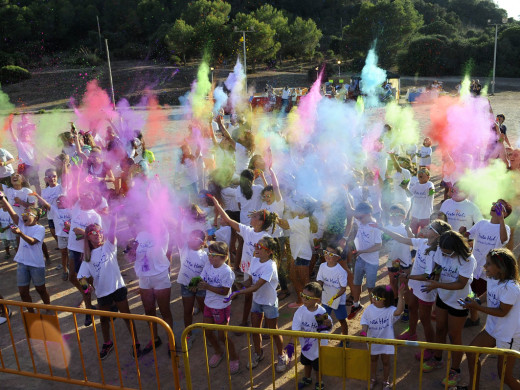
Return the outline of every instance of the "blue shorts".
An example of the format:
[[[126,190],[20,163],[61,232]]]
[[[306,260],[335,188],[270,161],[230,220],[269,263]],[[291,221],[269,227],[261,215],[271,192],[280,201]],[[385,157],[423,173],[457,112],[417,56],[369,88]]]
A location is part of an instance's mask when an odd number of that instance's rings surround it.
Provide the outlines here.
[[[299,257],[298,256],[295,260],[295,265],[298,266],[310,266],[310,264],[311,260],[304,259]]]
[[[377,277],[377,273],[379,266],[378,264],[370,264],[363,260],[362,258],[358,257],[355,265],[354,272],[354,285],[361,286],[363,281],[363,278],[366,274],[366,284],[367,288],[374,288],[376,283]]]
[[[265,305],[259,304],[254,301],[253,300],[251,311],[253,313],[263,313],[267,319],[272,319],[277,318],[279,317],[278,304],[277,304],[273,306],[269,305]]]
[[[73,261],[74,267],[74,271],[76,274],[78,273],[82,263],[82,257],[83,253],[73,250],[68,249],[68,253],[69,261]],[[70,270],[73,267],[69,267],[69,272]]]
[[[53,220],[52,219],[48,219],[48,223],[49,229],[51,229],[55,230],[55,225]]]
[[[187,286],[181,284],[181,296],[184,297],[188,298],[189,297],[196,297],[194,296],[201,297],[205,297],[206,293],[206,290],[197,290],[196,292],[192,292]]]
[[[335,316],[338,321],[340,320],[344,320],[348,317],[346,306],[345,304],[341,305],[341,303],[336,310],[324,304],[322,304],[326,311],[329,317],[333,310],[335,315]]]
[[[31,279],[35,287],[44,286],[45,284],[45,267],[39,267],[29,266],[18,262],[17,269],[17,286],[23,287],[26,286],[30,286]]]

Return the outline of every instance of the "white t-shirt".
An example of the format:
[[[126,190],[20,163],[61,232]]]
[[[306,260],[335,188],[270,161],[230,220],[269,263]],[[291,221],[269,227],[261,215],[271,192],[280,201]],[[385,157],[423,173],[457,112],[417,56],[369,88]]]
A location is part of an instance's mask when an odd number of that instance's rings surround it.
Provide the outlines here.
[[[358,230],[355,239],[355,244],[358,251],[362,250],[367,249],[378,243],[382,243],[382,232],[378,229],[373,227],[368,224],[364,224],[358,223]],[[379,264],[379,251],[368,253],[363,253],[358,256],[369,264],[375,265]]]
[[[135,272],[138,277],[147,277],[157,275],[169,269],[170,262],[167,256],[169,236],[165,228],[165,234],[157,236],[147,231],[142,231],[138,233],[135,240],[138,244],[136,250],[136,259],[134,265]]]
[[[515,281],[511,280],[500,282],[498,280],[485,277],[487,281],[487,306],[491,308],[498,308],[501,302],[513,306],[507,315],[502,317],[487,315],[485,330],[498,341],[510,342],[512,338],[516,338],[520,337],[520,286]]]
[[[177,283],[182,284],[180,285],[188,286],[192,278],[200,276],[203,269],[208,262],[208,257],[207,253],[204,249],[200,249],[196,251],[188,248],[189,247],[185,246],[180,249],[180,260],[181,266],[178,274]]]
[[[42,249],[42,244],[45,237],[45,227],[38,225],[26,226],[21,218],[20,218],[18,226],[22,233],[39,241],[32,246],[20,237],[20,241],[18,249],[14,259],[14,261],[28,266],[39,267],[37,268],[45,267],[45,262]]]
[[[477,262],[477,267],[474,276],[476,279],[480,278],[483,271],[483,267],[486,261],[486,257],[490,250],[503,247],[509,241],[510,235],[510,226],[505,225],[507,233],[507,240],[502,243],[500,239],[500,224],[492,224],[490,221],[482,220],[478,222],[469,230],[470,238],[474,240],[473,249],[473,254]]]
[[[55,228],[55,232],[57,236],[62,237],[69,237],[69,233],[64,231],[65,226],[65,222],[71,222],[72,214],[72,210],[69,208],[59,208],[51,204],[51,208],[49,214],[50,219],[54,220]]]
[[[77,240],[74,231],[75,228],[79,228],[85,230],[88,225],[95,223],[103,227],[102,222],[100,215],[93,209],[87,210],[82,210],[77,203],[71,211],[71,224],[70,231],[67,249],[82,253],[84,252],[84,238]]]
[[[212,264],[208,262],[203,269],[201,275],[200,275],[205,282],[214,287],[225,287],[230,289],[227,295],[220,295],[206,289],[205,301],[204,302],[207,307],[214,309],[222,309],[231,305],[231,301],[225,303],[224,300],[231,295],[231,288],[235,279],[235,275],[231,268],[226,263],[222,264],[219,268],[215,268]]]
[[[389,250],[387,266],[391,267],[392,260],[400,259],[400,264],[404,267],[408,267],[411,263],[411,257],[410,246],[399,242],[391,238],[386,244]],[[397,226],[391,225],[387,225],[385,228],[404,237],[408,237],[408,233],[404,224],[401,224]]]
[[[372,338],[393,339],[395,338],[393,325],[399,318],[399,316],[395,316],[396,307],[392,306],[385,308],[378,308],[371,303],[364,311],[361,318],[360,324],[368,326],[367,336]],[[390,355],[394,354],[394,346],[388,345],[372,344],[371,351],[371,355],[387,354]]]
[[[240,229],[239,233],[244,240],[241,262],[240,266],[243,273],[249,273],[249,269],[253,258],[254,249],[254,245],[260,241],[264,237],[271,237],[268,233],[264,231],[259,232],[255,232],[253,228],[240,223],[239,225]]]
[[[431,147],[422,146],[419,153],[420,153],[420,161],[419,165],[422,166],[427,166],[431,165],[431,156],[433,151]],[[430,156],[428,157],[425,156]]]
[[[223,206],[224,210],[232,211],[239,211],[238,204],[236,197],[236,188],[228,187],[226,187],[221,190],[221,194],[223,202],[222,208]]]
[[[180,163],[177,166],[176,177],[176,181],[179,187],[182,188],[198,182],[198,178],[197,165],[196,161],[192,159],[187,158],[184,160],[184,164]]]
[[[17,146],[18,155],[20,162],[30,166],[35,166],[36,164],[34,150],[34,145],[30,144],[30,143],[19,140],[15,142],[16,148]]]
[[[413,195],[412,197],[411,216],[417,219],[429,219],[429,218],[433,211],[434,193],[434,184],[430,181],[423,184],[421,184],[418,182],[412,186],[410,186],[410,191]]]
[[[9,213],[0,208],[0,227],[5,228],[7,228],[4,232],[0,234],[0,238],[3,239],[11,240],[15,240],[16,237],[9,227],[13,222],[11,217]]]
[[[326,262],[325,262],[320,265],[316,280],[323,282],[322,304],[327,305],[329,300],[334,296],[335,296],[340,289],[347,286],[347,273],[341,265],[337,264],[333,267],[329,267]],[[338,308],[334,304],[345,305],[346,301],[346,295],[344,294],[333,302],[333,307]]]
[[[237,142],[235,144],[235,173],[240,176],[241,172],[244,170],[248,169],[248,166],[251,158],[248,151],[247,150],[243,145]]]
[[[89,262],[83,261],[77,275],[78,280],[84,277],[93,277],[93,285],[98,298],[104,297],[125,286],[117,260],[117,247],[115,243],[112,243],[107,240],[102,246],[91,251],[91,259]]]
[[[267,281],[258,290],[253,293],[253,301],[260,305],[278,306],[278,301],[276,289],[278,285],[278,275],[276,263],[271,259],[263,263],[257,258],[252,258],[250,268],[248,272],[252,279],[252,285],[254,285],[261,279]]]
[[[326,310],[319,304],[315,311],[310,311],[304,306],[300,306],[296,311],[293,317],[292,326],[292,330],[296,331],[317,332],[318,324],[315,316],[325,314]],[[299,342],[301,346],[301,353],[308,359],[312,361],[319,357],[319,350],[318,339],[314,338],[306,338],[300,337]],[[322,338],[321,345],[328,345],[328,340]]]
[[[228,246],[229,247],[230,246],[231,238],[232,231],[230,226],[223,226],[221,227],[215,231],[215,235],[216,241],[221,241],[225,242]]]
[[[293,259],[299,258],[307,260],[311,260],[312,256],[312,244],[311,246],[312,239],[310,229],[310,222],[308,217],[300,218],[296,217],[287,221],[289,225],[290,229],[290,236],[289,236],[291,252]]]
[[[58,184],[54,187],[50,187],[50,186],[43,189],[42,188],[41,194],[42,198],[43,198],[52,206],[56,206],[56,201],[59,196],[64,193],[64,191],[61,185],[62,184]]]
[[[246,225],[250,225],[250,218],[248,215],[251,211],[259,210],[262,203],[261,194],[263,187],[258,185],[253,185],[252,188],[253,193],[250,199],[246,199],[241,190],[239,185],[236,189],[236,200],[240,205],[240,222]]]
[[[24,187],[18,190],[14,189],[14,188],[3,185],[3,191],[9,202],[13,208],[14,211],[20,216],[25,211],[25,207],[20,205],[16,206],[15,198],[17,197],[21,200],[33,204],[36,202],[36,198],[29,195],[33,192],[30,188]]]
[[[261,203],[260,210],[264,209],[270,212],[272,212],[277,213],[278,217],[282,218],[284,213],[284,205],[283,201],[278,201],[274,200],[272,204],[268,204],[264,202]],[[282,237],[284,232],[282,228],[278,225],[277,224],[275,230],[271,237],[279,238],[277,237]]]
[[[445,213],[449,223],[454,231],[459,231],[460,226],[465,226],[468,230],[479,221],[483,219],[481,212],[476,205],[467,199],[460,202],[456,202],[452,199],[448,199],[442,203],[440,211]]]
[[[425,252],[428,247],[428,240],[424,238],[413,238],[411,239],[413,247],[417,251],[410,275],[428,275],[432,273],[434,267],[433,258],[435,251],[430,251],[427,255]],[[428,292],[421,291],[422,286],[426,282],[409,279],[408,284],[409,288],[413,290],[414,295],[423,301],[428,302],[434,302],[438,291],[434,290]]]
[[[442,269],[439,280],[442,283],[452,283],[458,280],[459,275],[468,278],[466,285],[462,289],[456,290],[447,290],[439,288],[437,291],[439,298],[447,305],[458,310],[463,308],[456,302],[460,299],[464,299],[469,295],[471,290],[470,285],[473,279],[473,274],[476,267],[476,260],[472,255],[466,261],[458,257],[447,257],[443,255],[441,250],[437,250],[433,257],[434,262],[440,265]]]
[[[411,202],[407,192],[399,185],[405,180],[411,181],[411,175],[409,170],[401,168],[401,172],[395,172],[393,176],[393,203],[397,203],[403,205],[406,209],[408,211]]]
[[[3,178],[11,176],[14,172],[14,169],[11,163],[6,166],[0,166],[0,178]],[[0,162],[5,162],[14,158],[13,155],[6,150],[2,148],[0,148]]]

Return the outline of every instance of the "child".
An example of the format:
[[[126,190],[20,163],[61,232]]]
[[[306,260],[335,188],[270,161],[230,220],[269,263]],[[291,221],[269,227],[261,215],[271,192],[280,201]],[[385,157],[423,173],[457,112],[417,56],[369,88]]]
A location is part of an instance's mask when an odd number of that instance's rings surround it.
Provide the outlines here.
[[[271,329],[278,329],[278,319],[279,315],[276,289],[278,285],[278,275],[276,262],[279,251],[278,243],[273,238],[266,236],[260,240],[255,245],[254,256],[251,261],[251,265],[248,274],[248,279],[244,285],[245,288],[236,292],[233,297],[243,294],[253,294],[253,304],[251,310],[251,326],[258,328],[260,327],[265,315],[265,327]],[[281,335],[273,336],[278,354],[278,360],[275,368],[277,372],[282,372],[286,370],[289,359],[283,348],[283,340]],[[254,351],[251,362],[251,368],[255,368],[264,357],[261,342],[261,338],[260,334],[253,334]]]
[[[439,249],[435,252],[434,261],[442,268],[438,280],[432,280],[425,282],[422,286],[423,291],[429,292],[437,288],[436,311],[436,343],[445,343],[448,333],[451,344],[462,345],[462,330],[469,311],[459,305],[459,300],[463,300],[470,295],[470,286],[476,266],[476,262],[466,241],[460,233],[453,231],[447,231],[439,237]],[[462,352],[452,352],[451,367],[448,378],[443,378],[443,386],[447,382],[448,387],[457,386],[460,379],[460,365],[462,358]],[[423,363],[423,372],[430,372],[435,369],[443,367],[442,358],[442,350],[435,350],[433,359]]]
[[[41,197],[50,205],[56,206],[56,201],[59,196],[64,192],[61,184],[58,184],[58,177],[56,169],[50,168],[45,171],[44,179],[47,186],[41,192]],[[48,223],[51,234],[57,243],[57,237],[54,224],[54,221],[51,215],[48,215]],[[59,265],[55,268],[61,269],[63,265]]]
[[[425,168],[420,168],[417,175],[418,182],[410,186],[409,191],[412,196],[412,204],[410,212],[411,220],[410,227],[412,232],[416,237],[419,230],[429,224],[429,217],[433,211],[433,206],[435,190],[435,186],[430,180],[430,172]]]
[[[195,301],[196,300],[201,311],[204,310],[204,300],[206,291],[193,288],[191,281],[195,278],[200,277],[202,271],[208,262],[208,255],[204,248],[206,243],[206,236],[204,232],[200,230],[195,230],[190,233],[187,244],[183,245],[179,248],[181,266],[178,275],[177,281],[181,286],[181,292],[184,314],[184,324],[186,328],[193,323],[193,312]],[[187,337],[188,348],[191,349],[194,340],[192,335]]]
[[[386,243],[389,247],[389,251],[387,265],[389,274],[390,284],[394,293],[394,297],[398,295],[398,276],[403,273],[409,273],[412,261],[411,257],[410,246],[396,240],[392,239]],[[413,237],[413,235],[409,228],[405,226],[403,222],[406,216],[406,212],[403,206],[399,204],[390,207],[390,224],[385,227],[384,232],[388,231],[406,237]],[[405,322],[408,320],[408,310],[405,308],[402,320]]]
[[[240,223],[247,225],[249,225],[250,219],[249,214],[255,210],[259,210],[262,202],[261,194],[263,189],[263,187],[259,185],[253,184],[254,178],[254,171],[246,169],[240,174],[240,186],[236,190],[236,199],[240,212]]]
[[[390,153],[391,158],[395,169],[395,172],[392,177],[393,183],[392,196],[393,194],[393,204],[402,204],[405,208],[407,214],[411,205],[411,201],[409,196],[406,191],[410,182],[412,176],[410,170],[406,168],[410,166],[410,162],[408,158],[397,157],[395,153]]]
[[[467,199],[467,194],[460,189],[456,182],[451,188],[451,199],[448,199],[442,203],[440,210],[441,212],[445,213],[448,219],[448,223],[451,225],[453,230],[459,232],[461,227],[463,227],[467,230],[471,228],[474,224],[483,219],[481,212],[474,203]]]
[[[431,164],[431,157],[433,150],[431,146],[432,142],[430,138],[426,137],[423,142],[423,145],[420,150],[418,154],[418,157],[420,157],[419,166],[420,168],[424,168],[429,169]]]
[[[25,180],[24,176],[18,173],[14,173],[11,177],[11,188],[3,184],[3,190],[7,199],[17,214],[20,216],[24,211],[27,207],[35,206],[35,199],[31,196],[32,192],[28,184]]]
[[[354,283],[352,293],[354,303],[347,319],[351,320],[364,308],[360,303],[361,285],[364,277],[366,274],[366,285],[370,294],[375,286],[379,264],[379,251],[382,247],[382,236],[379,230],[371,225],[375,222],[372,217],[372,208],[368,203],[362,202],[355,207],[355,217],[358,222],[358,229],[355,240],[356,248],[354,255],[357,257],[354,269]]]
[[[343,335],[348,335],[348,325],[346,320],[347,316],[346,299],[345,295],[347,284],[348,273],[342,266],[338,264],[338,261],[343,260],[342,255],[343,251],[340,247],[336,247],[332,245],[327,245],[327,249],[323,251],[326,262],[320,265],[316,280],[323,289],[322,299],[321,301],[329,317],[333,310],[336,318],[341,324],[341,331]],[[349,268],[346,269],[351,272]]]
[[[13,234],[20,237],[20,243],[14,261],[18,263],[17,270],[17,285],[21,299],[25,302],[33,302],[29,291],[31,279],[44,304],[50,304],[50,298],[45,285],[45,262],[43,254],[42,245],[45,235],[45,228],[37,223],[41,214],[39,209],[35,207],[27,207],[20,217],[15,211],[5,196],[2,196],[2,205],[7,211],[11,217],[14,224],[10,227]],[[28,310],[33,313],[33,308]]]
[[[493,249],[488,253],[485,265],[485,276],[483,276],[487,281],[487,306],[482,306],[472,299],[465,299],[463,307],[473,309],[487,314],[486,327],[473,340],[470,345],[480,347],[493,347],[516,350],[520,350],[520,333],[518,325],[520,314],[520,280],[517,261],[512,252],[505,248]],[[520,389],[520,381],[512,376],[515,363],[515,357],[508,357],[503,382],[512,389]],[[478,362],[476,382],[473,383],[476,355],[467,353],[468,365],[470,382],[468,388],[479,390],[481,362]],[[497,369],[499,378],[502,378],[502,369],[504,362],[504,356],[498,356]]]
[[[393,324],[398,320],[404,309],[404,297],[405,287],[403,283],[399,289],[398,303],[397,307],[393,306],[394,300],[394,295],[391,286],[376,286],[371,293],[371,303],[364,312],[361,318],[362,331],[359,335],[375,338],[394,339],[394,329]],[[370,349],[371,357],[371,362],[370,366],[371,372],[371,388],[373,388],[377,381],[376,375],[379,358],[380,356],[383,366],[383,390],[388,390],[392,388],[389,380],[390,370],[390,356],[394,354],[394,346],[388,345],[372,344]]]
[[[322,296],[322,288],[320,284],[316,282],[310,282],[305,285],[302,294],[304,304],[295,311],[292,323],[292,331],[318,332],[329,332],[332,327],[332,322],[325,309],[319,303]],[[302,388],[312,383],[311,373],[314,369],[316,383],[315,388],[319,390],[324,389],[324,384],[319,382],[319,345],[327,345],[329,340],[323,339],[320,344],[316,338],[301,338],[299,340],[301,347],[300,361],[304,368],[304,376],[299,384],[298,388]],[[319,326],[316,316],[327,315],[327,318]],[[294,349],[293,345],[289,344],[288,349]]]
[[[111,223],[110,231],[107,233],[106,240],[100,225],[96,224],[91,224],[86,227],[85,232],[86,239],[84,241],[84,260],[82,263],[77,275],[82,281],[83,285],[87,285],[86,279],[92,277],[94,289],[97,297],[99,310],[110,311],[114,303],[121,313],[130,313],[127,297],[127,290],[118,265],[117,256],[117,241],[115,237],[116,225],[115,217]],[[114,345],[110,338],[110,322],[109,317],[101,316],[101,325],[104,342],[100,354],[100,360],[105,359],[112,350]],[[140,345],[134,323],[130,324],[130,321],[125,319],[125,323],[131,336],[133,331],[134,336],[133,345],[138,358],[141,354]],[[132,356],[134,356],[134,348],[131,349]]]
[[[14,249],[15,255],[18,247],[16,237],[9,227],[13,224],[12,219],[8,212],[6,207],[2,205],[0,209],[0,238],[4,244],[5,254],[4,259],[7,260],[11,257],[10,249]]]
[[[197,160],[200,155],[200,148],[198,148],[193,155],[189,144],[183,144],[181,147],[181,152],[180,163],[177,167],[176,178],[176,182],[177,186],[189,202],[195,202],[198,192],[198,181],[199,179],[197,167]]]
[[[231,294],[231,290],[235,277],[233,272],[227,263],[229,258],[228,253],[229,253],[227,243],[217,241],[212,243],[209,247],[208,257],[209,261],[205,266],[201,274],[202,281],[198,284],[197,289],[206,290],[206,294],[204,304],[204,323],[224,325],[228,325],[230,318],[230,309],[231,301],[227,299]],[[214,368],[218,366],[225,355],[220,345],[219,340],[226,348],[226,334],[222,331],[218,331],[218,340],[212,331],[206,331],[206,336],[215,350],[215,354],[210,358],[209,363],[210,367]],[[227,344],[229,355],[229,368],[232,375],[238,373],[240,369],[239,362],[239,358],[232,339],[228,337]]]
[[[486,291],[486,282],[485,278],[480,278],[483,272],[487,254],[491,250],[505,246],[508,242],[511,234],[510,228],[504,221],[512,211],[511,205],[503,199],[499,199],[493,203],[490,212],[491,220],[482,220],[476,223],[467,233],[469,239],[473,239],[473,254],[477,263],[477,267],[474,273],[474,278],[471,287],[473,292],[478,296],[483,295]],[[470,318],[466,319],[465,327],[476,326],[480,324],[480,319],[477,311],[470,309]]]

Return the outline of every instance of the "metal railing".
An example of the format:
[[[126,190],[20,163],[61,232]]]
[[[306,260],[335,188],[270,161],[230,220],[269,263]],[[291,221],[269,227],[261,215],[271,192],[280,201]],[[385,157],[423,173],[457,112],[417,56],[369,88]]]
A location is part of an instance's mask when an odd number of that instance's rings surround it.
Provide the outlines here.
[[[397,359],[399,349],[413,347],[420,348],[420,368],[423,366],[425,349],[447,351],[449,363],[453,352],[476,353],[475,369],[473,379],[473,386],[475,386],[477,375],[476,369],[479,356],[485,354],[508,357],[520,358],[520,352],[504,349],[476,347],[461,345],[430,343],[414,341],[405,341],[394,339],[379,339],[366,337],[345,335],[262,328],[244,327],[197,323],[191,325],[184,330],[181,341],[184,358],[185,379],[188,390],[194,389],[190,365],[190,359],[187,341],[187,336],[196,328],[202,329],[204,346],[205,368],[207,380],[207,389],[210,390],[212,383],[209,364],[207,340],[205,331],[224,331],[225,339],[227,371],[227,382],[232,390],[232,378],[229,365],[228,332],[245,333],[247,337],[247,353],[249,377],[249,389],[255,389],[253,370],[251,365],[252,357],[251,334],[268,335],[270,340],[271,378],[271,388],[276,390],[276,374],[275,369],[276,359],[274,347],[273,336],[280,335],[293,342],[297,354],[298,337],[311,338],[322,340],[332,340],[343,341],[343,347],[319,346],[319,382],[323,381],[321,376],[331,376],[343,378],[343,389],[346,389],[346,379],[356,379],[366,381],[368,390],[370,387],[370,353],[372,344],[394,345],[393,380],[393,389],[396,389]],[[295,356],[292,379],[297,390],[298,388],[298,360]],[[346,342],[351,342],[368,344],[368,349],[348,348]],[[504,358],[500,383],[500,390],[504,385],[504,375],[508,359]],[[423,389],[423,370],[419,368],[419,389]],[[446,377],[448,377],[451,364],[446,364]],[[444,389],[449,389],[448,381],[445,381]],[[219,387],[223,383],[219,381]]]
[[[25,332],[25,343],[20,334],[15,334],[15,324],[12,317],[6,316],[11,346],[2,345],[0,352],[0,372],[46,380],[105,389],[143,389],[143,379],[145,387],[149,387],[149,379],[154,375],[156,384],[153,388],[161,389],[161,383],[166,388],[180,389],[178,363],[173,332],[167,323],[158,317],[49,305],[4,300],[0,300],[0,304],[7,314],[7,308],[19,307],[21,316],[17,317],[22,321]],[[157,336],[153,329],[153,322],[164,329],[168,337],[171,368],[165,372],[164,364],[159,366],[155,344],[152,341],[153,353],[153,366],[150,370],[151,363],[146,367],[139,361],[136,350],[134,320],[137,324],[145,322],[149,327],[151,340],[155,340]],[[111,334],[116,358],[116,371],[112,362],[105,360],[107,367],[105,367],[100,356],[100,348],[96,318],[109,317]],[[126,370],[121,357],[120,345],[122,341],[118,339],[114,321],[118,318],[129,321],[132,343],[133,360],[135,361],[135,372],[133,367]],[[92,315],[92,322],[91,328],[78,329],[78,314]],[[91,354],[84,355],[86,341],[95,343],[96,357]],[[124,383],[135,374],[134,387],[129,387]],[[70,327],[71,321],[74,325],[67,334],[62,331],[62,327]],[[134,365],[131,363],[126,363],[126,368]],[[126,333],[125,340],[131,336]],[[72,315],[72,321],[66,317]],[[73,365],[75,373],[71,373]],[[73,354],[75,359],[70,359]],[[128,370],[132,375],[127,375]]]

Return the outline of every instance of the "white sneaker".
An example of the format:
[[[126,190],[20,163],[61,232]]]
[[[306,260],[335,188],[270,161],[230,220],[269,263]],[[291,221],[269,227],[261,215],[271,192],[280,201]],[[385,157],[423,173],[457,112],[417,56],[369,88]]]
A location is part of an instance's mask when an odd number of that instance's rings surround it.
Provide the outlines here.
[[[276,372],[284,372],[287,368],[288,363],[289,365],[289,359],[286,353],[283,354],[278,356],[278,361],[275,368]]]
[[[251,362],[251,366],[252,368],[256,368],[258,365],[260,361],[264,359],[264,355],[263,352],[259,355],[255,352],[252,353]],[[247,367],[249,370],[249,362],[247,362]]]
[[[0,317],[0,325],[6,323],[7,321],[8,320],[4,317]]]

